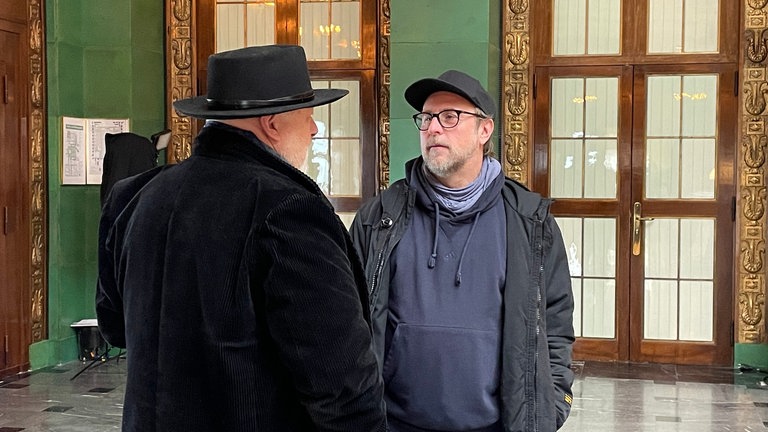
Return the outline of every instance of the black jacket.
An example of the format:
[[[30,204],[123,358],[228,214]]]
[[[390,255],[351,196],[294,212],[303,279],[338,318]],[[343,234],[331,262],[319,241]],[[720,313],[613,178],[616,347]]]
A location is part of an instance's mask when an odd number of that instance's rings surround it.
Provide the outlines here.
[[[501,399],[504,430],[508,432],[551,432],[562,426],[571,410],[573,374],[570,369],[572,346],[575,339],[572,323],[573,300],[567,259],[560,230],[549,212],[549,202],[508,178],[502,190],[507,222],[507,262],[503,312]],[[363,260],[369,285],[375,352],[381,369],[384,358],[390,276],[389,259],[392,251],[406,230],[414,210],[415,192],[404,180],[400,180],[366,204],[359,210],[351,229],[354,244]]]
[[[218,123],[202,129],[191,157],[178,165],[164,167],[116,183],[104,208],[99,233],[99,278],[96,302],[99,327],[110,344],[127,348],[128,367],[123,420],[123,431],[383,431],[385,427],[382,384],[372,349],[365,278],[344,226],[314,182],[267,149],[251,134]]]

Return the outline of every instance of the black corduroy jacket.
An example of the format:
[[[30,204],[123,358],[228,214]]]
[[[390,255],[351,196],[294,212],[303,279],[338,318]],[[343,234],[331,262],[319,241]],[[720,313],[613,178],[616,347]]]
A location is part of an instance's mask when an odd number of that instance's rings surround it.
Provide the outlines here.
[[[252,134],[214,122],[201,130],[190,158],[177,165],[163,167],[116,183],[103,209],[99,232],[99,274],[96,304],[99,327],[110,344],[127,348],[128,368],[123,419],[123,431],[385,431],[382,384],[372,350],[365,278],[346,229],[314,182],[273,153]]]

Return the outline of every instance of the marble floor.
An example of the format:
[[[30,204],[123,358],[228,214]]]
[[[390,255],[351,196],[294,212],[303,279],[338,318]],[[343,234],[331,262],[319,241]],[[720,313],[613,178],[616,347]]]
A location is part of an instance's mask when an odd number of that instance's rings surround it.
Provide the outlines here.
[[[768,432],[768,371],[745,367],[740,369],[665,365],[586,362],[576,362],[573,368],[576,373],[572,414],[561,431],[693,431],[698,432],[721,431]],[[119,430],[125,381],[125,367],[129,359],[116,356],[106,362],[98,362],[84,371],[90,363],[74,362],[19,375],[0,381],[0,432],[70,432]]]

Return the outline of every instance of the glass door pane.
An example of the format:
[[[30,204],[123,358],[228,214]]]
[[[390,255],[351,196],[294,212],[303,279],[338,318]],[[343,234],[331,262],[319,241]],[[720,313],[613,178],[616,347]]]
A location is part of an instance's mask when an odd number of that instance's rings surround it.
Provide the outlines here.
[[[361,28],[360,1],[348,0],[301,0],[300,7],[300,43],[305,49],[308,60],[318,60],[361,59]]]
[[[648,54],[717,53],[719,49],[718,45],[719,27],[719,0],[648,0]]]
[[[350,90],[348,95],[332,104],[315,107],[313,116],[319,130],[313,140],[304,170],[307,175],[313,178],[327,196],[332,197],[348,196],[361,197],[361,181],[362,165],[360,129],[360,82],[351,80],[313,80],[313,88],[336,88]]]
[[[621,12],[622,4],[621,0],[554,0],[553,15],[553,55],[558,56],[589,55],[615,55],[620,54],[621,42]]]
[[[580,78],[554,78],[551,82],[551,91],[552,103],[550,117],[551,121],[550,196],[557,198],[604,198],[615,199],[617,195],[618,125],[618,90],[619,80],[615,77],[584,77]]]
[[[654,75],[647,77],[648,101],[646,109],[646,171],[645,197],[650,198],[668,198],[715,199],[715,169],[717,149],[716,133],[718,97],[718,76],[714,74],[703,75]]]
[[[579,218],[557,217],[556,220],[562,232],[568,260],[575,302],[574,311],[574,329],[577,337],[602,338],[616,338],[616,220],[609,218]]]
[[[714,295],[715,220],[689,218],[683,219],[665,218],[645,222],[644,256],[645,260],[644,305],[644,338],[686,341],[712,342],[713,338],[714,306]]]
[[[216,53],[250,46],[271,44],[275,43],[275,3],[262,0],[258,1],[217,0],[216,11]]]

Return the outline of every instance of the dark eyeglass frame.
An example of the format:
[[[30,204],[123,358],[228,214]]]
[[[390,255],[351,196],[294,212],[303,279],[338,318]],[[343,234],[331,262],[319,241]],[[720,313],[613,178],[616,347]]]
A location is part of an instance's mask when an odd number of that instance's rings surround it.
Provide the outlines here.
[[[456,127],[459,123],[461,119],[461,114],[466,114],[483,119],[487,119],[490,117],[479,114],[456,109],[447,109],[436,113],[421,112],[413,115],[412,117],[416,126],[420,131],[424,131],[428,130],[431,121],[436,118],[438,122],[443,129],[448,129]],[[441,116],[447,112],[456,113],[456,123],[447,127],[441,119]]]

